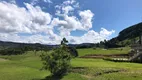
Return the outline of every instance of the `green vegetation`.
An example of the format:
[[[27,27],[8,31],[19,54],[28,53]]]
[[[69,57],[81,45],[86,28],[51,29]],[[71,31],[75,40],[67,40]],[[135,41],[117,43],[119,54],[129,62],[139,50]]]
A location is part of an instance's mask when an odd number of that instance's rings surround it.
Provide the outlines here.
[[[2,58],[6,60],[7,61],[0,61],[0,79],[3,80],[31,80],[35,78],[43,78],[47,75],[51,73],[47,72],[38,70],[41,68],[42,64],[39,57],[34,55],[34,52],[30,52],[27,54],[20,55],[6,56],[0,56]]]
[[[92,54],[126,54],[130,51],[130,47],[125,47],[121,48],[112,48],[108,49],[96,48],[97,49],[90,48],[82,49],[78,49],[79,56],[82,56]]]
[[[71,64],[73,68],[68,74],[64,76],[61,80],[121,80],[141,80],[142,78],[142,64],[125,62],[115,62],[107,61],[100,59],[90,59],[74,58],[73,60],[72,58]],[[46,53],[42,51],[38,51],[36,56],[34,53],[35,52],[29,51],[31,52],[27,52],[27,54],[18,55],[4,56],[0,56],[0,79],[3,80],[41,80],[48,79],[51,73],[48,71],[40,70],[42,66],[42,62],[39,56],[43,53]],[[96,49],[97,51],[93,50],[95,49],[79,49],[79,55],[83,55],[90,54],[88,53],[85,54],[85,50],[87,52],[89,52],[92,50],[92,53],[97,54],[99,54],[103,52],[103,54],[112,54],[113,50],[115,55],[116,54],[120,52],[120,49],[116,49],[118,48],[114,49],[104,50],[100,49]],[[121,51],[124,53],[128,51],[126,50],[129,50],[129,48],[125,48]]]
[[[117,37],[110,39],[112,40],[107,41],[106,45],[107,43],[107,47],[121,47],[119,46],[123,47],[121,46],[126,46],[130,45],[135,42],[139,40],[139,38],[142,34],[142,23],[138,23],[138,24],[131,26],[121,31]]]
[[[70,53],[69,52],[68,48],[66,44],[68,42],[64,37],[63,40],[62,39],[60,47],[57,48],[50,52],[51,53],[43,54],[42,53],[41,58],[43,62],[44,67],[43,65],[43,69],[48,70],[51,72],[51,76],[54,77],[60,77],[64,75],[70,68],[71,67],[70,62],[71,58],[72,58]]]

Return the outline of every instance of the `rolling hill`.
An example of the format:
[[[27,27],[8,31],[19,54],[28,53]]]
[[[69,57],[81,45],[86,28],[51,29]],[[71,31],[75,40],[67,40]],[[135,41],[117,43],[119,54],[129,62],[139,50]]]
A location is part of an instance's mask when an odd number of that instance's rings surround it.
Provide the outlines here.
[[[121,31],[117,37],[113,38],[107,42],[107,45],[109,45],[109,47],[117,47],[124,46],[128,46],[135,42],[139,40],[139,38],[142,34],[142,22],[137,24],[136,24],[125,29]]]

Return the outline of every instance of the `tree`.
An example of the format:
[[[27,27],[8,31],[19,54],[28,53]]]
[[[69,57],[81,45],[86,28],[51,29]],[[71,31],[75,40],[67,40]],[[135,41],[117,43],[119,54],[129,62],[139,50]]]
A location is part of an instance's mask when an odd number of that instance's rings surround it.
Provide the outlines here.
[[[66,43],[68,42],[64,37],[62,41],[61,40],[61,45],[60,46],[49,53],[47,54],[43,54],[42,53],[41,58],[43,62],[43,69],[48,70],[50,71],[52,76],[61,76],[67,72],[70,68],[70,64],[71,56],[68,49]]]
[[[66,47],[68,45],[65,45],[69,42],[65,39],[67,38],[63,38],[63,40],[61,42],[61,46]]]

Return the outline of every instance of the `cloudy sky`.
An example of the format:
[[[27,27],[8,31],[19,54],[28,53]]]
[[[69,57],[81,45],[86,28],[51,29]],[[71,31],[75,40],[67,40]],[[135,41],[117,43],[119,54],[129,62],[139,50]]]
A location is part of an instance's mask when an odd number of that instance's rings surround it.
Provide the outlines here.
[[[32,43],[53,44],[59,44],[62,38],[66,37],[69,42],[70,43],[74,44],[85,43],[96,43],[105,39],[110,39],[118,35],[119,31],[131,25],[138,23],[142,21],[142,4],[141,6],[142,1],[140,0],[0,0],[0,40],[5,41],[21,42],[28,43]]]

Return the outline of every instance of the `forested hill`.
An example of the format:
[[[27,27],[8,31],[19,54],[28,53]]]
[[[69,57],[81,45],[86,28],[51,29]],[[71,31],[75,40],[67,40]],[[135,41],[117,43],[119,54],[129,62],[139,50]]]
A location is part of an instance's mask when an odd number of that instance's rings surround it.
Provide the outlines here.
[[[132,39],[138,37],[142,34],[142,21],[141,23],[131,26],[125,29],[120,32],[118,38],[117,36],[118,40],[120,40],[121,41],[127,39]]]
[[[125,29],[121,31],[117,37],[113,38],[106,43],[110,46],[108,47],[113,47],[118,46],[116,47],[122,46],[126,46],[130,45],[135,41],[139,40],[139,37],[142,33],[142,22],[137,24],[136,24]]]

